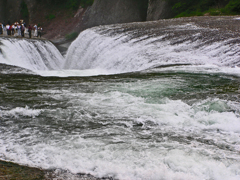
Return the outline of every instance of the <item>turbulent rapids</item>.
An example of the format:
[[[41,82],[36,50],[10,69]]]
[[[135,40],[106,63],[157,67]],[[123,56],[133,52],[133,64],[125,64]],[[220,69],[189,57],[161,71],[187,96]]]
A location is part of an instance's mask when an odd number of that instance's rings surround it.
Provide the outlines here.
[[[240,33],[236,24],[240,23],[240,19],[236,17],[222,17],[205,20],[197,19],[193,20],[188,18],[141,23],[122,24],[96,27],[83,31],[69,48],[64,58],[51,42],[44,40],[35,40],[8,38],[0,37],[0,159],[47,170],[55,170],[61,179],[79,179],[81,174],[90,174],[98,178],[110,177],[114,179],[125,180],[153,179],[180,180],[236,180],[240,179],[240,54]]]

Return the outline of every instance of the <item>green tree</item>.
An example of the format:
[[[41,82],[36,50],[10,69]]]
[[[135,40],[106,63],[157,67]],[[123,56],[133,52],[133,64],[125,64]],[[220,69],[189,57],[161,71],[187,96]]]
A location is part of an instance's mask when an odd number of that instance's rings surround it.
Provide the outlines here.
[[[27,5],[23,0],[20,5],[20,10],[21,8],[20,12],[23,19],[28,19],[29,17],[29,13]]]

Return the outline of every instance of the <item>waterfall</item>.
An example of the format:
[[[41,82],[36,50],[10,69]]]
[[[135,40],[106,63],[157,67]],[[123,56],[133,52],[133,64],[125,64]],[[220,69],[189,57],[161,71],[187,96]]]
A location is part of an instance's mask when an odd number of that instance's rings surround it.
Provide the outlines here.
[[[86,30],[80,34],[78,38],[73,42],[68,51],[66,58],[65,69],[92,69],[99,68],[108,70],[117,73],[137,71],[159,66],[188,64],[191,65],[213,65],[219,67],[232,67],[240,65],[239,37],[229,34],[224,34],[217,29],[213,29],[196,26],[194,23],[187,23],[179,25],[154,25],[158,22],[150,22],[146,23],[137,23],[102,26],[97,27]]]
[[[1,38],[0,41],[0,63],[17,66],[28,69],[33,71],[38,70],[55,70],[62,69],[64,63],[64,59],[60,53],[57,49],[51,42],[44,40],[30,40],[26,39],[8,38]]]
[[[50,41],[35,39],[26,39],[0,36],[0,160],[8,161],[31,167],[40,168],[48,174],[45,178],[68,179],[76,179],[80,176],[84,179],[120,179],[143,180],[147,179],[186,180],[218,179],[225,180],[240,180],[240,111],[240,50],[240,31],[235,30],[217,29],[219,17],[212,17],[216,26],[211,26],[210,17],[202,17],[205,19],[196,18],[194,22],[186,18],[140,23],[121,24],[95,27],[82,32],[69,48],[64,58]],[[55,76],[52,78],[41,76]],[[75,76],[70,78],[65,76]]]
[[[44,71],[48,75],[55,71],[54,75],[65,76],[82,76],[84,71],[86,75],[113,74],[138,71],[145,70],[150,68],[180,65],[201,65],[212,66],[220,68],[230,68],[240,66],[240,62],[239,39],[238,35],[230,32],[212,28],[204,27],[197,25],[192,22],[177,22],[175,24],[173,20],[168,22],[162,21],[139,23],[120,24],[114,25],[100,26],[85,30],[79,36],[70,46],[65,59],[51,42],[43,40],[34,40],[11,38],[0,38],[0,63],[18,66],[35,71]]]

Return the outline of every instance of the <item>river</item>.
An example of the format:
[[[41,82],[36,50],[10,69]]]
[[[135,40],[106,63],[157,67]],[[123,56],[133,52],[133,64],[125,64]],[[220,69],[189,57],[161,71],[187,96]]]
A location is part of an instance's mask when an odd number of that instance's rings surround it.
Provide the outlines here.
[[[67,54],[63,57],[53,44],[47,41],[7,38],[0,38],[0,159],[43,169],[55,169],[62,172],[69,171],[69,178],[76,173],[90,174],[98,178],[107,177],[123,180],[155,180],[194,180],[236,180],[240,178],[240,75],[239,36],[238,32],[223,31],[218,29],[202,26],[197,23],[174,20],[167,21],[163,20],[158,22],[124,24],[95,27],[82,32],[69,48]],[[240,22],[239,18],[227,17],[236,23]]]

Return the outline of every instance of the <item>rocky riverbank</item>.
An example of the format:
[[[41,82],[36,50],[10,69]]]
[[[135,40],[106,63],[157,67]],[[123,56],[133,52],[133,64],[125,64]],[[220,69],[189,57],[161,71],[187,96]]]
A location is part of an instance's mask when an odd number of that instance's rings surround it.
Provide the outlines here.
[[[23,166],[18,165],[10,162],[0,161],[0,179],[3,180],[17,179],[26,180],[43,180],[45,175],[44,171],[36,168],[34,168]]]
[[[13,163],[4,161],[0,161],[0,180],[14,180],[12,179],[21,180],[64,180],[68,179],[75,180],[112,180],[112,178],[96,178],[90,175],[82,174],[78,174],[74,175],[69,172],[65,171],[57,170],[42,170],[42,169],[25,166],[20,165]]]

